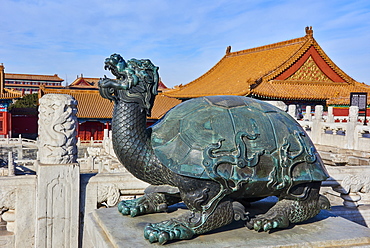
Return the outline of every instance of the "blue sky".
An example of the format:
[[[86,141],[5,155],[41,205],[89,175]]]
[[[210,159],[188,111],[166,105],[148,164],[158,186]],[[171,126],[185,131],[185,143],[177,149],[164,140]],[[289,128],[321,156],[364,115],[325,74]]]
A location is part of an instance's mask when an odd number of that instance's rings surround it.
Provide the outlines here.
[[[104,59],[113,53],[120,53],[125,59],[136,58],[150,58],[155,65],[160,66],[160,75],[164,83],[170,87],[181,84],[186,84],[202,75],[221,59],[227,46],[232,45],[232,52],[304,36],[306,26],[313,26],[315,39],[338,66],[357,81],[370,84],[370,1],[314,0],[309,1],[291,0],[254,1],[246,0],[137,0],[111,0],[107,1],[97,0],[0,0],[0,63],[4,63],[6,73],[57,74],[69,83],[82,73],[85,77],[112,77],[109,72],[103,69]]]

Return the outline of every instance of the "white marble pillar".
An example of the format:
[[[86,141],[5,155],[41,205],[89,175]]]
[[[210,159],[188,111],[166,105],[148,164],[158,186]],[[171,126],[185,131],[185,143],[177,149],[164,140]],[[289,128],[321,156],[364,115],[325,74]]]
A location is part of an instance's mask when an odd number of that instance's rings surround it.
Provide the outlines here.
[[[357,124],[358,125],[359,110],[358,106],[350,106],[349,111],[349,122],[347,122],[346,135],[347,147],[345,148],[350,149],[354,149],[355,147],[355,143],[359,143],[354,140],[357,139],[358,139],[358,135],[356,133],[355,135],[356,129]]]
[[[304,116],[304,120],[311,121],[312,121],[311,106],[306,106],[306,112]]]
[[[8,176],[15,176],[15,169],[14,165],[13,154],[12,152],[8,152]]]
[[[330,123],[334,123],[335,121],[334,119],[333,108],[334,107],[330,106],[328,108],[328,115],[327,122]]]
[[[313,120],[311,135],[312,135],[312,139],[313,143],[317,144],[321,144],[321,138],[323,130],[322,129],[323,108],[323,106],[321,105],[316,105],[315,108],[315,117]]]
[[[40,99],[39,116],[39,163],[37,173],[37,184],[36,217],[37,222],[36,239],[36,247],[42,248],[63,247],[78,248],[79,218],[79,211],[80,171],[77,161],[76,133],[77,125],[77,101],[69,95],[55,94],[47,94]]]
[[[294,119],[298,119],[296,117],[296,105],[292,104],[288,106],[288,114],[291,115]]]

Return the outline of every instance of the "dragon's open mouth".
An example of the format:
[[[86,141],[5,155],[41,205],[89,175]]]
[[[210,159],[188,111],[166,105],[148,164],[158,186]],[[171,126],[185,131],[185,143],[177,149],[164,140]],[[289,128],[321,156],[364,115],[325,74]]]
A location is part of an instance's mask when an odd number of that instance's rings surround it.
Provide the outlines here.
[[[103,78],[102,80],[101,78],[98,84],[99,86],[99,92],[102,97],[108,99],[112,101],[112,100],[116,100],[115,93],[115,89],[114,87],[110,87],[111,82],[109,82],[114,80],[112,80],[107,78]]]

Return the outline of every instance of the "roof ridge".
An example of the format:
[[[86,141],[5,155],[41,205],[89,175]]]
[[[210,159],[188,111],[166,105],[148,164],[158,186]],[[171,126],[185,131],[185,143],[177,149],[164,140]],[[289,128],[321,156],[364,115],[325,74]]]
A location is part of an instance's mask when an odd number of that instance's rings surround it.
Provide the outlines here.
[[[301,38],[307,38],[304,40],[306,40],[300,48],[289,58],[280,65],[276,67],[274,71],[271,71],[262,77],[266,77],[268,78],[264,78],[268,81],[276,77],[281,73],[284,71],[297,61],[309,48],[312,44],[314,39],[313,36],[309,35],[307,35]]]
[[[190,86],[208,75],[213,71],[217,69],[219,66],[226,58],[233,57],[250,53],[255,52],[259,52],[268,50],[280,47],[297,44],[298,43],[303,42],[306,40],[310,40],[311,35],[305,35],[305,36],[275,43],[267,45],[257,47],[243,50],[234,52],[230,52],[231,47],[229,46],[227,50],[225,55],[212,67],[206,72],[199,77],[188,83],[184,85],[180,84],[181,85],[176,86],[172,89],[171,89],[165,92],[167,93],[173,93]]]
[[[332,69],[344,80],[347,81],[347,80],[349,81],[348,83],[354,84],[356,81],[342,70],[341,68],[334,63],[321,47],[315,39],[313,39],[313,44],[312,44],[316,49],[319,54],[322,58],[329,66]]]
[[[306,40],[307,40],[308,35],[301,37],[274,43],[257,47],[247,49],[233,52],[226,54],[226,57],[231,57],[246,54],[257,52],[264,51],[281,47],[289,45],[294,45],[298,43],[301,43]]]
[[[65,80],[61,78],[57,75],[59,74],[49,75],[35,74],[31,74],[13,73],[4,73],[5,79],[22,79],[29,77],[31,77],[27,79],[30,80],[37,80],[38,77],[39,78],[48,78],[53,79],[51,78],[57,79],[53,81],[63,81]],[[34,79],[35,77],[36,79]],[[18,75],[18,78],[17,77]],[[13,78],[10,78],[11,77]]]

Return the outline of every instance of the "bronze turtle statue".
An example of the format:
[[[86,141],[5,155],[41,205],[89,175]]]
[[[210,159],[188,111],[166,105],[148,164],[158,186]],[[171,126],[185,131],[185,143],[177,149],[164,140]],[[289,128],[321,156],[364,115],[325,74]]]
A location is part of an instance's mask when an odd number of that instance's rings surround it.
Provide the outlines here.
[[[115,102],[112,123],[113,146],[119,160],[134,176],[152,185],[145,190],[145,195],[137,199],[120,201],[117,209],[124,215],[134,216],[164,211],[171,205],[183,201],[189,210],[185,215],[178,218],[150,224],[145,227],[144,236],[151,242],[158,242],[162,244],[170,240],[191,238],[195,235],[207,232],[231,223],[236,215],[241,217],[241,204],[270,196],[278,196],[279,200],[268,212],[246,220],[246,226],[257,231],[288,227],[292,223],[302,222],[317,215],[321,210],[330,208],[330,202],[319,193],[321,181],[327,180],[328,176],[321,159],[309,137],[297,122],[285,112],[263,101],[241,96],[209,96],[188,100],[171,109],[161,120],[151,127],[146,128],[146,116],[150,114],[157,91],[159,78],[158,69],[150,60],[139,60],[133,59],[126,61],[118,54],[114,54],[105,60],[105,68],[111,70],[117,79],[102,78],[99,83],[100,95]]]

